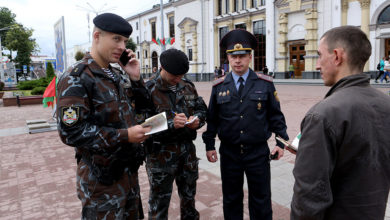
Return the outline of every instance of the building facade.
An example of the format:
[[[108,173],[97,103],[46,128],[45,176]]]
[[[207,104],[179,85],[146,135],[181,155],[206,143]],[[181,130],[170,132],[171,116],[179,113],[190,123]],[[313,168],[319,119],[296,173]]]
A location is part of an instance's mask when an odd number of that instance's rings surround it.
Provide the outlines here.
[[[163,12],[161,17],[160,5],[155,5],[149,10],[143,12],[130,17],[126,19],[133,27],[132,39],[137,45],[136,53],[141,63],[141,73],[152,73],[154,66],[157,70],[160,66],[159,61],[159,57],[163,50],[163,43],[165,43],[165,48],[168,49],[172,47],[181,50],[186,53],[189,58],[190,64],[189,73],[202,75],[213,72],[214,49],[213,32],[212,26],[213,22],[213,5],[211,0],[173,0],[163,5]],[[163,19],[163,33],[162,28],[161,19]]]
[[[251,68],[256,71],[261,71],[266,64],[270,72],[274,73],[276,78],[285,78],[290,65],[294,66],[295,77],[300,78],[320,78],[320,74],[316,70],[317,50],[320,37],[331,28],[343,25],[351,25],[360,27],[368,36],[373,47],[372,54],[363,71],[368,73],[375,74],[377,64],[382,56],[390,56],[390,0],[264,0],[214,0],[214,39],[216,47],[214,53],[214,64],[228,66],[225,53],[218,46],[219,40],[229,31],[236,28],[243,28],[254,34],[258,40],[259,45],[254,52]]]

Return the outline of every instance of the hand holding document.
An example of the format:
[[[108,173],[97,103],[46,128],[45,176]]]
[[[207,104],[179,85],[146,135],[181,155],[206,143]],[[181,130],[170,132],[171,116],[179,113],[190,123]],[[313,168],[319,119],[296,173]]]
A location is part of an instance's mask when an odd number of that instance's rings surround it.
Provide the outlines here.
[[[165,112],[162,112],[158,114],[146,119],[144,123],[141,124],[141,126],[146,127],[151,127],[151,131],[144,134],[147,135],[153,134],[155,133],[169,129],[168,128],[166,114]]]
[[[192,120],[186,122],[185,125],[193,123],[198,117],[199,116],[196,116],[192,118]]]
[[[299,141],[301,137],[301,133],[299,133],[294,139],[292,143],[290,144],[289,142],[278,136],[275,138],[282,143],[287,147],[295,151],[295,153],[298,149],[299,143]]]

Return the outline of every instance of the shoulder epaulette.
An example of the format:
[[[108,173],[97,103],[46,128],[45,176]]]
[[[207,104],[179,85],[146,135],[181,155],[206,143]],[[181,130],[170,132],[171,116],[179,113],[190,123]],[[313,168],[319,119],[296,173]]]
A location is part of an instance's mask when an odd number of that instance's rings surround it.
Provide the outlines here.
[[[184,77],[182,78],[184,82],[191,84],[193,86],[195,86],[193,82],[190,80]]]
[[[273,82],[273,77],[265,75],[261,73],[256,73],[258,77],[258,78],[271,82]]]
[[[219,78],[213,81],[213,86],[215,86],[223,82],[225,78],[226,77],[223,77]]]
[[[76,65],[72,70],[70,74],[72,76],[80,76],[80,75],[83,71],[87,65],[83,63],[79,63],[81,64]]]

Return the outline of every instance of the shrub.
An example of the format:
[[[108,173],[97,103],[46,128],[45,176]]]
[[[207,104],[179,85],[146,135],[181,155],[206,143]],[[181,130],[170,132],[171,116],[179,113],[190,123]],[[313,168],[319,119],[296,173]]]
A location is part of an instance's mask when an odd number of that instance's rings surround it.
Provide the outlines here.
[[[2,83],[0,80],[0,91],[2,91],[5,85],[3,81]]]
[[[46,88],[47,87],[34,87],[36,88],[32,89],[31,94],[34,95],[43,95]]]
[[[51,80],[52,79],[46,78],[39,78],[41,79],[26,81],[22,81],[18,83],[17,88],[21,90],[31,90],[35,88],[36,87],[47,87]]]
[[[75,60],[77,61],[81,60],[84,56],[85,54],[83,52],[79,51],[77,51],[75,55]]]
[[[50,79],[51,80],[55,75],[54,69],[53,66],[51,62],[48,62],[47,65],[46,73],[46,77]]]

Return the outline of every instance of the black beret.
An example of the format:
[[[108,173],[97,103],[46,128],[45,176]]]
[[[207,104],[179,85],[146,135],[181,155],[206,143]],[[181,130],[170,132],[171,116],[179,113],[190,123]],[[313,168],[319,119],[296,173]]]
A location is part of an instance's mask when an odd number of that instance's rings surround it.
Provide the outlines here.
[[[227,54],[247,54],[251,53],[251,50],[256,48],[257,46],[257,41],[254,35],[247,31],[242,29],[236,29],[229,32],[221,39],[220,44],[221,49],[225,49]]]
[[[123,18],[122,17],[115,14],[109,13],[105,13],[97,16],[93,19],[93,24],[94,22],[95,26],[104,31],[105,31],[121,35],[127,38],[131,35],[132,31],[132,28],[130,24]]]
[[[160,56],[160,62],[162,67],[168,72],[173,75],[182,75],[188,72],[189,68],[189,63],[187,55],[183,52],[179,50],[172,48],[163,52]]]

